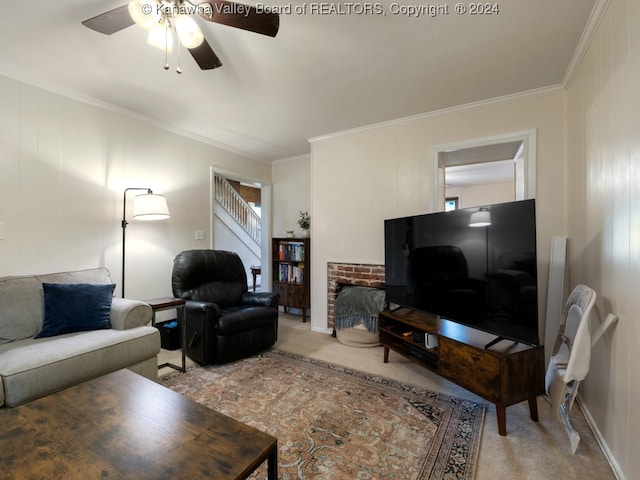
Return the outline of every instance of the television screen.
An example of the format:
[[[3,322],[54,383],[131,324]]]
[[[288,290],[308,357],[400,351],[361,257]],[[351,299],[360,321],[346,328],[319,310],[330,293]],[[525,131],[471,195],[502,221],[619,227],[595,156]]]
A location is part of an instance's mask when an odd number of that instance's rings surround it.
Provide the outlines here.
[[[387,299],[390,303],[423,311],[494,334],[500,337],[532,345],[539,345],[538,321],[535,200],[526,200],[385,220],[385,284]]]

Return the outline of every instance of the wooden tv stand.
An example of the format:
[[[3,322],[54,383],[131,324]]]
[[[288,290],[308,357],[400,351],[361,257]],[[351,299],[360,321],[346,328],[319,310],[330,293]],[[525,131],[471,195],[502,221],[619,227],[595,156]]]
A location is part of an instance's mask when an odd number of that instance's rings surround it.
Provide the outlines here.
[[[384,348],[384,363],[388,363],[389,349],[397,352],[410,360],[491,402],[496,406],[499,435],[506,435],[506,407],[528,400],[531,420],[538,421],[537,396],[544,393],[544,348],[540,346],[530,346],[508,340],[501,341],[488,349],[484,347],[496,336],[432,315],[403,307],[393,311],[385,310],[379,313],[380,341]],[[438,346],[434,348],[427,348],[423,337],[427,334],[434,335]]]

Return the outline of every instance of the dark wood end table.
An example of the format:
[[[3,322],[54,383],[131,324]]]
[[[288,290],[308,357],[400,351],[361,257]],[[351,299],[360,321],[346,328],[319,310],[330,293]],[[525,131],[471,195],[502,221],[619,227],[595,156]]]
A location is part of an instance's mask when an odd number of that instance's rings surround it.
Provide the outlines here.
[[[179,327],[181,330],[181,350],[182,364],[180,366],[167,362],[158,365],[158,369],[165,367],[169,367],[182,372],[186,372],[186,360],[185,356],[186,352],[185,346],[186,338],[186,323],[185,300],[172,297],[162,297],[142,301],[149,304],[153,310],[152,321],[152,325],[156,326],[156,313],[164,310],[175,309],[178,317]]]
[[[257,290],[256,289],[256,280],[258,275],[261,275],[261,266],[251,266],[250,269],[252,274],[253,284],[253,291]]]

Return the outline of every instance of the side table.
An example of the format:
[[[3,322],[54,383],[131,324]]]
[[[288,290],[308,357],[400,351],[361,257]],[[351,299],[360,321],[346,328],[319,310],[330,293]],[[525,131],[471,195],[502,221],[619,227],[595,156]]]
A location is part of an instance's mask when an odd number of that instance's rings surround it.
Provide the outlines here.
[[[261,275],[261,266],[251,266],[250,269],[252,274],[253,282],[253,291],[257,290],[256,289],[256,279],[258,275]]]
[[[186,323],[185,300],[171,297],[161,297],[143,301],[150,305],[153,311],[152,320],[152,325],[156,326],[156,312],[172,309],[175,309],[177,314],[178,320],[181,330],[181,347],[182,367],[168,362],[158,365],[158,369],[165,367],[169,367],[182,372],[186,371],[185,349],[186,331]]]

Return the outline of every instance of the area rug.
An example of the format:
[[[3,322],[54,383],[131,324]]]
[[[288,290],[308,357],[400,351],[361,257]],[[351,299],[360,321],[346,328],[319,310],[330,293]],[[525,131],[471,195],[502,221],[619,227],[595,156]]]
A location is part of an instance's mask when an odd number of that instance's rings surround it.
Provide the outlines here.
[[[202,404],[274,436],[278,439],[278,475],[280,479],[320,479],[325,480],[359,479],[432,480],[473,479],[485,409],[484,405],[467,400],[425,390],[418,387],[281,351],[270,350],[259,355],[221,366],[192,367],[185,373],[171,373],[160,378],[160,383]],[[250,479],[266,479],[266,469],[263,465]]]

